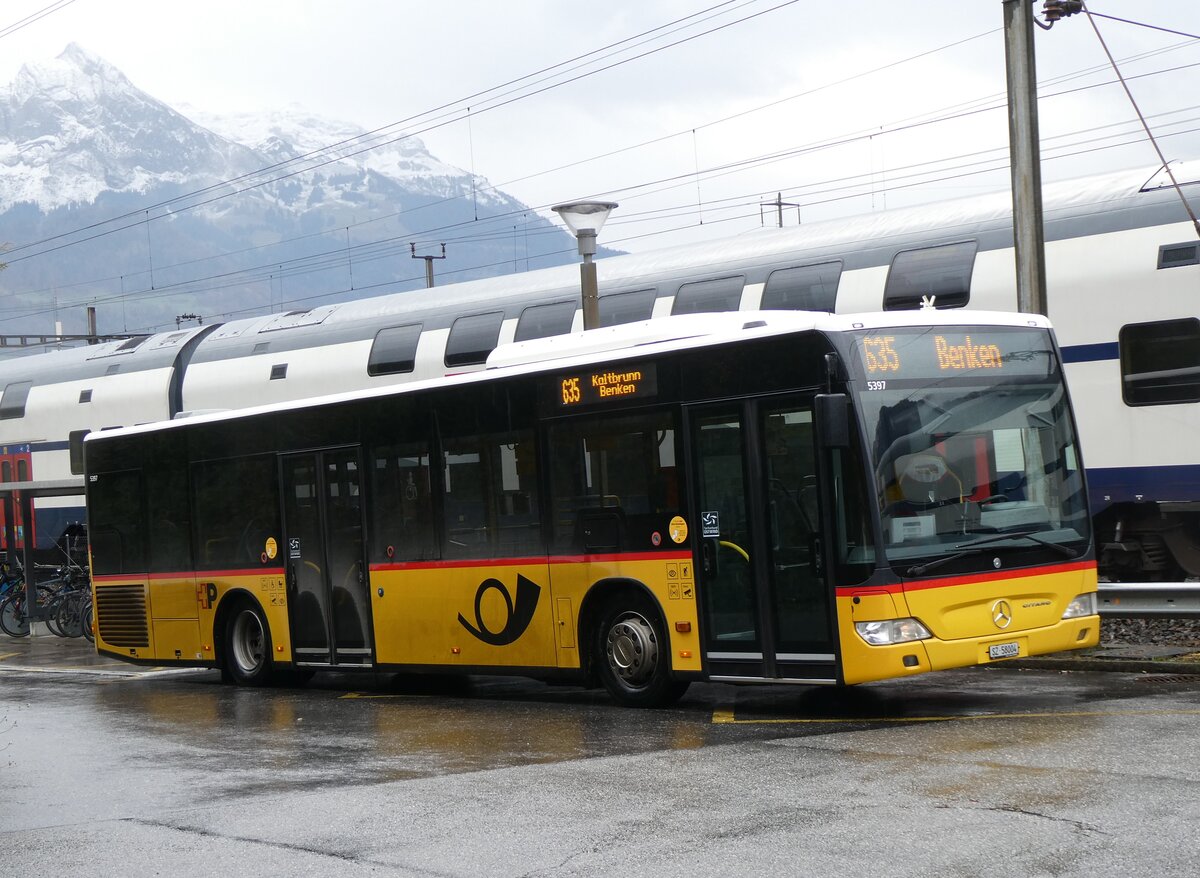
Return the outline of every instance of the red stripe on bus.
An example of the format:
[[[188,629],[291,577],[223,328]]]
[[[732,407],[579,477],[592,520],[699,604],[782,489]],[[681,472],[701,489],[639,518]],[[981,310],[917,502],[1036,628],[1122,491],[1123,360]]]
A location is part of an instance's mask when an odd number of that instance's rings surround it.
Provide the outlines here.
[[[283,576],[285,571],[281,568],[255,568],[224,570],[188,571],[160,573],[140,573],[93,575],[92,580],[97,583],[127,582],[131,580],[141,580],[154,581],[188,579],[192,578],[205,580],[210,579],[269,575],[270,576]]]
[[[497,567],[594,563],[613,563],[661,560],[666,561],[691,560],[691,552],[674,552],[613,553],[571,556],[541,556],[518,558],[495,558],[390,562],[370,565],[371,571],[387,571]]]
[[[1096,569],[1096,561],[1083,561],[1066,563],[1034,568],[1022,568],[919,581],[907,580],[901,582],[878,585],[842,586],[837,588],[838,596],[852,596],[857,593],[882,591],[899,594],[908,591],[924,590],[990,582],[1008,579],[1025,579],[1029,577],[1066,573],[1089,569]]]

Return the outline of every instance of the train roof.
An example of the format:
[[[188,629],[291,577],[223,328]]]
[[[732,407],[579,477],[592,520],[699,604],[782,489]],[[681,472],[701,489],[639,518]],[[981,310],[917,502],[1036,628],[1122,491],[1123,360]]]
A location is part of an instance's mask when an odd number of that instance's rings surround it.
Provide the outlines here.
[[[420,322],[425,330],[447,328],[462,314],[502,311],[511,318],[526,304],[578,300],[578,266],[572,264],[321,306],[230,321],[216,326],[153,335],[127,349],[115,342],[0,361],[0,388],[14,380],[51,381],[58,375],[77,377],[104,374],[118,362],[123,370],[150,369],[169,364],[177,346],[204,332],[190,357],[195,363],[370,339],[382,328]],[[768,270],[783,260],[799,265],[837,259],[846,270],[889,264],[898,245],[916,247],[972,238],[982,250],[1012,246],[1011,193],[1000,192],[819,222],[784,229],[766,228],[733,237],[596,260],[601,297],[646,288],[668,296],[681,283]],[[1185,221],[1189,219],[1163,170],[1140,168],[1048,184],[1043,187],[1045,236],[1048,241],[1148,225]],[[1200,163],[1173,165],[1179,182],[1194,186],[1200,173]]]

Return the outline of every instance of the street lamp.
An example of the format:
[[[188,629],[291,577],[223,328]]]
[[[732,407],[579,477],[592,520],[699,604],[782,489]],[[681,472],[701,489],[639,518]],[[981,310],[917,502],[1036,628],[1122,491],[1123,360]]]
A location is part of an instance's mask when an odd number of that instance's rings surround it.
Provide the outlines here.
[[[612,210],[619,205],[612,202],[578,202],[554,206],[552,210],[558,213],[577,239],[579,253],[583,258],[580,268],[583,317],[583,326],[585,330],[599,327],[598,286],[596,267],[591,257],[596,253],[596,237]]]

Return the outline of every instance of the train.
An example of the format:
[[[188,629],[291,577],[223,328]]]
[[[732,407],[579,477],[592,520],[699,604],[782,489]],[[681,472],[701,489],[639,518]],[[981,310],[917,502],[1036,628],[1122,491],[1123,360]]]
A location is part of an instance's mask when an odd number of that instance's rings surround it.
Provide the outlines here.
[[[1049,184],[1043,190],[1047,299],[1077,416],[1091,497],[1101,575],[1113,580],[1171,581],[1200,575],[1200,238],[1181,199],[1200,193],[1200,162],[1172,164],[1177,191],[1164,168],[1140,168]],[[158,333],[0,360],[0,483],[68,479],[83,472],[82,439],[89,431],[305,398],[487,368],[489,354],[502,345],[582,330],[578,266],[566,265]],[[685,313],[787,309],[848,313],[928,307],[1015,311],[1017,303],[1010,192],[893,209],[597,260],[602,326]],[[29,531],[37,546],[50,545],[82,516],[81,500],[39,499]]]

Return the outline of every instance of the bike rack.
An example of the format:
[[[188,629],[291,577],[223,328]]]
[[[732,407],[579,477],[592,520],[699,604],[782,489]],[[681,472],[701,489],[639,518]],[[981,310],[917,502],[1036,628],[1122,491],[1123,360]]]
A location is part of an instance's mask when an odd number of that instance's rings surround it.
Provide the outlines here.
[[[33,560],[34,542],[31,524],[34,520],[33,500],[40,497],[85,496],[85,484],[83,478],[78,479],[48,480],[0,483],[0,502],[4,510],[4,527],[5,545],[10,556],[17,552],[16,517],[13,512],[19,508],[21,521],[25,524],[25,532],[22,536],[22,564],[26,572],[25,587],[29,588],[36,567]],[[27,600],[27,610],[30,622],[43,621],[42,614],[35,600]]]

